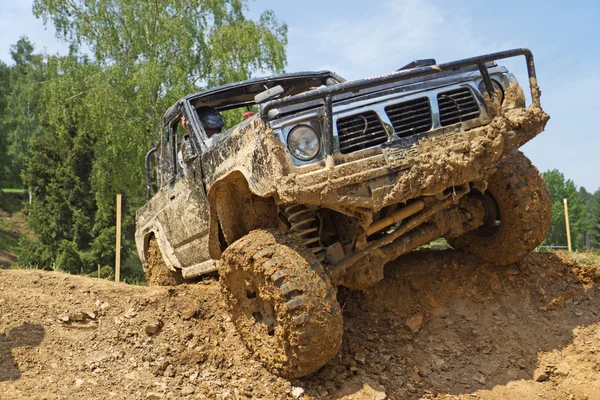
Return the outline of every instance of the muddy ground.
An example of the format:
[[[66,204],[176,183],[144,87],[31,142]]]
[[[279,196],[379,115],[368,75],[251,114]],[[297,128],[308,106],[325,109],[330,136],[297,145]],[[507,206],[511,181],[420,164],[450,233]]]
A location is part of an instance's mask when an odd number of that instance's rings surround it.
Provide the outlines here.
[[[426,251],[406,256],[386,266],[386,280],[364,292],[341,290],[338,297],[343,307],[345,336],[341,352],[331,362],[311,376],[290,381],[273,376],[255,362],[242,343],[224,309],[218,282],[214,279],[170,289],[130,286],[58,273],[37,271],[0,271],[0,399],[287,399],[556,399],[600,399],[600,265],[578,264],[564,254],[534,253],[515,266],[504,269],[493,268],[453,251]]]

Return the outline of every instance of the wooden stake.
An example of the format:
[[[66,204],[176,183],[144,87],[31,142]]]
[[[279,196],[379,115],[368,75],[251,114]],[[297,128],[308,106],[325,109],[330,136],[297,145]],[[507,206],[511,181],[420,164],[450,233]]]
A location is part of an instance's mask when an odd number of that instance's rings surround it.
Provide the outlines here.
[[[120,282],[120,261],[121,239],[121,194],[117,194],[116,201],[116,244],[116,249],[115,272],[115,282]]]
[[[100,273],[101,268],[100,264],[97,265],[97,269],[98,279],[102,278],[101,277],[101,271]]]
[[[568,248],[569,252],[572,252],[572,245],[571,241],[570,228],[568,212],[568,207],[567,200],[568,199],[564,198],[564,205],[565,215],[566,229],[568,245]]]

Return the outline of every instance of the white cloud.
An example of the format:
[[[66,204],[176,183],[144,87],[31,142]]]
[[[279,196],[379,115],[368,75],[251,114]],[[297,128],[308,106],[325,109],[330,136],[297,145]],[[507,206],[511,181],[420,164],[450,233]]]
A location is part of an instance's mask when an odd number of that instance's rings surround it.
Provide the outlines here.
[[[470,21],[464,14],[440,7],[430,1],[416,0],[387,1],[377,8],[372,7],[373,14],[349,19],[342,17],[329,23],[321,30],[311,35],[316,45],[320,63],[331,62],[337,72],[349,78],[354,78],[399,68],[414,59],[425,58],[435,58],[440,62],[497,50],[509,46],[472,31]]]

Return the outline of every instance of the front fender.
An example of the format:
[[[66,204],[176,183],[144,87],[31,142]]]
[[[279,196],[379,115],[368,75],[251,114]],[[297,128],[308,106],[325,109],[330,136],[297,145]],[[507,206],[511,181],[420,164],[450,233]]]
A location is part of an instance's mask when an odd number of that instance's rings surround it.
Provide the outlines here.
[[[142,263],[143,268],[146,273],[147,269],[147,258],[149,241],[154,236],[158,242],[164,262],[170,270],[175,271],[182,268],[176,256],[173,248],[167,239],[162,225],[157,218],[154,218],[144,226],[136,231],[135,238],[138,255]]]
[[[279,138],[274,135],[272,129],[257,116],[256,116],[219,135],[212,137],[212,142],[207,151],[202,156],[202,168],[207,192],[211,191],[213,186],[226,179],[230,174],[237,173],[243,175],[251,190],[255,194],[262,197],[272,196],[276,191],[276,181],[289,173],[288,157],[284,147]]]
[[[278,223],[277,217],[278,211],[275,198],[264,193],[259,192],[256,188],[242,171],[235,170],[212,185],[208,195],[210,206],[209,253],[212,259],[219,259],[223,250],[228,246],[254,229],[264,229],[277,227]]]

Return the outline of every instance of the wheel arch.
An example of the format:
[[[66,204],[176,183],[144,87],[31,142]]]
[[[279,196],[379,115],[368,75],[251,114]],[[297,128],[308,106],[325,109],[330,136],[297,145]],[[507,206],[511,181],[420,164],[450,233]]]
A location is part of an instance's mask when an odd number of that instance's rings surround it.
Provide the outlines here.
[[[235,170],[212,184],[208,193],[210,208],[209,251],[211,258],[219,259],[226,247],[252,230],[274,228],[278,227],[278,211],[276,199],[269,193],[261,193],[259,189],[254,183],[254,179],[248,176],[239,170]]]
[[[140,241],[138,245],[143,250],[139,254],[142,262],[142,266],[145,272],[147,271],[149,244],[151,239],[155,238],[157,240],[161,253],[164,262],[169,269],[173,271],[176,271],[181,268],[180,264],[175,255],[172,247],[162,232],[163,232],[162,227],[158,221],[154,221],[152,225],[146,229],[144,233],[135,238]]]

